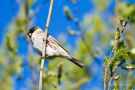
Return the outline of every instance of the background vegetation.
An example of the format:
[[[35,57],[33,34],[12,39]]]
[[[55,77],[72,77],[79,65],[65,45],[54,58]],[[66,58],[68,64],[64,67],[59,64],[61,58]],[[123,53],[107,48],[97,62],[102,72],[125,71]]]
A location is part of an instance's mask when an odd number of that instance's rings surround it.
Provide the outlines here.
[[[43,81],[43,86],[44,90],[103,90],[104,74],[104,67],[108,64],[107,88],[110,77],[112,80],[110,88],[114,90],[130,90],[135,89],[135,81],[134,72],[135,64],[134,60],[135,56],[135,30],[134,32],[135,24],[135,4],[131,3],[134,2],[133,0],[127,1],[129,0],[91,0],[89,4],[91,8],[90,10],[83,14],[83,18],[80,17],[80,8],[88,8],[83,5],[80,6],[80,3],[85,2],[82,0],[65,0],[65,6],[60,9],[64,11],[63,12],[65,19],[65,22],[61,22],[61,25],[68,22],[67,26],[61,29],[66,29],[64,33],[57,35],[59,43],[60,41],[62,45],[64,45],[66,49],[78,59],[85,63],[83,70],[70,62],[61,58],[57,58],[51,61],[45,61],[45,67]],[[33,24],[41,21],[36,20],[36,15],[39,13],[43,13],[42,8],[46,6],[47,9],[49,0],[44,0],[39,4],[38,4],[36,8],[32,8],[35,2],[34,0],[9,0],[12,11],[14,15],[13,20],[8,24],[4,27],[5,33],[1,38],[3,39],[0,44],[0,90],[36,90],[38,87],[39,72],[40,62],[41,58],[36,54],[34,52],[30,41],[28,37],[26,37],[26,33],[28,32],[29,28],[36,24]],[[128,16],[130,17],[118,45],[117,49],[114,53],[109,65],[107,62],[111,51],[115,44],[115,40],[114,37],[118,35],[119,37],[119,30],[123,30],[122,29],[121,21],[122,22],[126,21]],[[52,27],[48,30],[56,29],[52,32],[55,33],[60,32],[58,28],[52,28]],[[115,69],[113,68],[116,67],[115,73],[111,77],[111,69]],[[56,9],[53,13],[53,18],[57,13],[57,7],[53,7]],[[124,58],[124,62],[119,66],[117,66],[117,63],[121,62]],[[20,48],[24,50],[27,54],[20,52]],[[59,21],[55,21],[55,23],[51,23],[50,26],[57,23]],[[59,2],[58,0],[55,0],[54,3]],[[120,28],[117,32],[116,28]],[[61,73],[58,71],[62,69]],[[121,15],[124,18],[120,18]],[[59,16],[58,19],[62,19]],[[24,42],[21,42],[22,40],[23,38]],[[58,81],[60,80],[60,86]],[[43,25],[39,27],[44,27]],[[74,37],[76,39],[71,39]],[[65,38],[68,36],[68,39]],[[47,17],[41,16],[45,18]]]

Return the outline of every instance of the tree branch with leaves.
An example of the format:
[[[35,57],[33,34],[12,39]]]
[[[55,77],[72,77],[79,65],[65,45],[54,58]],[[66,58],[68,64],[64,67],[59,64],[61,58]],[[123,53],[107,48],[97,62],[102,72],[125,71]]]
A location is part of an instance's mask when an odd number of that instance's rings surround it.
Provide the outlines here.
[[[116,69],[128,60],[129,54],[129,53],[126,48],[124,41],[120,41],[120,37],[121,38],[126,26],[128,22],[129,17],[126,21],[124,18],[120,17],[119,20],[120,18],[121,27],[122,25],[122,29],[121,31],[118,27],[115,32],[114,41],[115,43],[113,48],[110,54],[109,59],[106,55],[104,58],[106,64],[104,78],[104,90],[106,90],[106,86],[107,88],[106,84],[108,73],[108,69],[110,69],[110,78],[108,84],[108,90],[110,90],[111,86],[111,81],[115,78],[113,77],[118,77],[118,75],[114,76]],[[112,55],[114,54],[114,56]],[[113,56],[113,59],[112,57]]]

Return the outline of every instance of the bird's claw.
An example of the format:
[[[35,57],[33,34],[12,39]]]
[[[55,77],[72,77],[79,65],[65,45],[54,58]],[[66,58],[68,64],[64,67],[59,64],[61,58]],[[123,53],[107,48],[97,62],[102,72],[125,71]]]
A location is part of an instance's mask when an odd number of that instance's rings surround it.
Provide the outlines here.
[[[42,59],[45,59],[45,56],[42,56]]]
[[[47,42],[48,41],[43,38],[43,42]]]

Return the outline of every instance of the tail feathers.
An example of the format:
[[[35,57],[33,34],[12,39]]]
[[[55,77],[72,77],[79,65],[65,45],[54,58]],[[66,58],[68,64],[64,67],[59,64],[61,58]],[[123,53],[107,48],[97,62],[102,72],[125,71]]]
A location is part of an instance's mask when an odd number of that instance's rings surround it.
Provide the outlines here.
[[[74,58],[70,59],[70,61],[82,68],[83,68],[84,64],[84,63]]]

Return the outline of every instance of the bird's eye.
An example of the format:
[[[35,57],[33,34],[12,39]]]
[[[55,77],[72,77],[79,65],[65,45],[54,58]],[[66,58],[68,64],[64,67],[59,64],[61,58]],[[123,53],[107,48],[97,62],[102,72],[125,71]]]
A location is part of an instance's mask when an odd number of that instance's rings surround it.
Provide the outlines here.
[[[30,29],[29,32],[32,32],[32,29]]]

